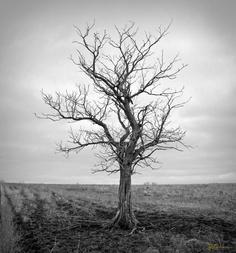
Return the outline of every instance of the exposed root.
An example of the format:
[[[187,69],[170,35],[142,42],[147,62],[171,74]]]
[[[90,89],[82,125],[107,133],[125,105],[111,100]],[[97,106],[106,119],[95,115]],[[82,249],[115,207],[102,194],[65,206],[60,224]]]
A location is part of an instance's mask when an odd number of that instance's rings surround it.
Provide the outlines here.
[[[104,225],[104,229],[108,229],[113,230],[114,228],[125,229],[132,229],[133,233],[135,231],[139,222],[133,214],[130,216],[126,217],[121,215],[120,210],[119,212],[118,210],[116,215],[111,221]]]
[[[136,232],[137,228],[138,227],[134,227],[130,233],[124,236],[129,236],[133,234],[135,230]]]

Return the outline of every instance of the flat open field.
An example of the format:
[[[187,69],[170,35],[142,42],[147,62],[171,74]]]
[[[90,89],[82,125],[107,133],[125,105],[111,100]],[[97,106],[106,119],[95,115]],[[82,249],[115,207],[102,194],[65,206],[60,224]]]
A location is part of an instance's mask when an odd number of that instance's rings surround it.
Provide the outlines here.
[[[200,252],[208,252],[212,250],[219,252],[236,252],[236,184],[183,185],[136,185],[132,187],[133,205],[136,216],[140,222],[138,228],[134,231],[121,230],[117,228],[112,231],[103,229],[103,224],[109,221],[116,213],[118,185],[55,185],[33,184],[13,184],[5,183],[2,188],[2,193],[6,198],[14,216],[13,220],[17,230],[21,235],[19,245],[24,253],[48,253],[53,252],[57,253],[76,252],[148,252],[171,253]]]

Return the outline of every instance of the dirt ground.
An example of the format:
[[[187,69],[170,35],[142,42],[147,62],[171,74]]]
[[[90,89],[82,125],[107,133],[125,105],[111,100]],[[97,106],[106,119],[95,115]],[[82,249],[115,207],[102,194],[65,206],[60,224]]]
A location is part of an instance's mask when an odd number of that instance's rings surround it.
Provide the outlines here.
[[[21,192],[22,202],[20,211],[16,209],[16,205],[11,197],[8,196],[8,200],[13,210],[15,216],[14,221],[17,226],[17,230],[21,232],[21,238],[20,245],[23,253],[40,253],[53,252],[57,253],[76,252],[120,252],[156,252],[150,249],[158,249],[160,253],[171,252],[175,253],[194,252],[208,252],[212,250],[219,252],[236,252],[235,244],[236,230],[236,224],[233,222],[227,222],[219,218],[208,217],[204,215],[194,216],[187,214],[178,215],[160,211],[156,212],[152,212],[136,211],[135,214],[140,223],[136,230],[132,231],[125,231],[118,228],[111,230],[104,229],[103,225],[111,219],[115,214],[116,210],[81,198],[71,199],[66,199],[52,191],[47,197],[43,196],[38,193],[34,193],[32,199],[23,191]]]

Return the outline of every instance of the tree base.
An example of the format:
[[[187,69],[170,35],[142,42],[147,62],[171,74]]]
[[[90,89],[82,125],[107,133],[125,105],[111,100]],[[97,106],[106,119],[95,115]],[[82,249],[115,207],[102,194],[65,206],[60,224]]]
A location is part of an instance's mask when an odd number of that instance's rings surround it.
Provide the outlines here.
[[[109,223],[104,226],[104,228],[111,229],[118,228],[123,229],[127,229],[127,230],[136,228],[139,222],[136,218],[133,212],[126,214],[127,213],[123,213],[119,210],[116,215]]]

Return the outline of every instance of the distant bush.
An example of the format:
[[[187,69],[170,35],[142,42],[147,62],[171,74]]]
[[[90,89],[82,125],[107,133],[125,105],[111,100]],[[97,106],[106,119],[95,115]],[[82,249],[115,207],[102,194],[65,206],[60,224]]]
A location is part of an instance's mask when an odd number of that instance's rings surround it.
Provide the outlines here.
[[[153,185],[159,185],[155,182],[146,182],[142,185],[148,185],[146,186]]]

